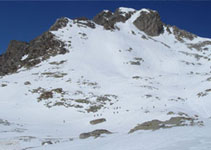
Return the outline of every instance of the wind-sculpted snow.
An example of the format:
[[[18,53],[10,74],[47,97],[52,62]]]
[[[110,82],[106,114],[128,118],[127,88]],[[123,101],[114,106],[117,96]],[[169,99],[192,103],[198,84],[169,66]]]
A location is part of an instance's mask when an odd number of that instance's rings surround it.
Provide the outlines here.
[[[210,39],[194,36],[193,40],[180,35],[181,41],[174,33],[174,27],[168,26],[163,26],[163,32],[156,36],[150,36],[136,27],[133,23],[145,9],[134,13],[124,22],[116,22],[112,30],[105,29],[102,25],[97,24],[90,20],[78,19],[72,20],[65,17],[65,24],[58,21],[60,26],[56,26],[55,30],[49,31],[56,41],[63,43],[63,48],[69,51],[61,55],[54,55],[29,68],[23,66],[13,74],[2,76],[0,80],[0,149],[7,150],[33,149],[38,150],[44,149],[48,150],[85,149],[98,149],[105,150],[109,149],[122,150],[168,150],[189,149],[206,150],[210,148],[211,114],[211,79],[211,48]],[[135,10],[122,8],[120,10],[126,13]],[[25,60],[28,55],[24,55],[21,59]]]

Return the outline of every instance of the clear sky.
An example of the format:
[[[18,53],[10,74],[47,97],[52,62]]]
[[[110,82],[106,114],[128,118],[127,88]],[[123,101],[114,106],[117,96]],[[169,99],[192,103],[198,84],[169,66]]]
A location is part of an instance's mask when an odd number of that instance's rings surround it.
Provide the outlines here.
[[[33,39],[45,31],[54,23],[57,18],[64,16],[71,18],[81,17],[84,16],[91,19],[92,18],[103,9],[107,9],[113,11],[117,8],[122,6],[129,7],[137,9],[146,8],[154,9],[158,11],[164,23],[178,26],[178,27],[204,37],[211,37],[211,1],[188,1],[184,2],[180,1],[100,1],[81,1],[69,2],[65,1],[61,2],[49,1],[41,2],[23,2],[0,2],[0,53],[4,52],[6,49],[10,40],[14,40],[29,41]]]

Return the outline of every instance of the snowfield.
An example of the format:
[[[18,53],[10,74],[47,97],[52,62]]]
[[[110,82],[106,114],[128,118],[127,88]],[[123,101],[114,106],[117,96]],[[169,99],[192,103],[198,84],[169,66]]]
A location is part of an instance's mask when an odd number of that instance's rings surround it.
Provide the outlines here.
[[[95,29],[79,24],[70,19],[66,27],[53,32],[57,39],[65,43],[69,52],[63,55],[58,55],[47,60],[30,69],[22,68],[16,73],[0,77],[0,150],[72,150],[106,150],[110,149],[115,150],[210,150],[211,147],[211,45],[205,45],[201,50],[190,48],[190,44],[196,44],[211,40],[206,38],[196,37],[192,41],[184,38],[184,42],[179,41],[164,28],[164,33],[152,38],[136,28],[132,22],[137,18],[141,11],[148,11],[145,9],[135,12],[125,23],[117,23],[118,30],[105,30],[102,26],[95,24]],[[158,129],[141,129],[129,134],[130,130],[143,123],[151,120],[158,120],[162,122]],[[100,134],[92,135],[87,133],[102,129],[111,132],[111,134]],[[172,117],[181,117],[183,124],[168,122]],[[102,119],[105,121],[95,124],[95,120]],[[135,11],[132,9],[120,8],[124,11]],[[86,133],[85,138],[81,138],[81,133]],[[28,56],[23,56],[23,60]],[[94,120],[94,124],[89,123]],[[167,126],[176,126],[171,128]]]

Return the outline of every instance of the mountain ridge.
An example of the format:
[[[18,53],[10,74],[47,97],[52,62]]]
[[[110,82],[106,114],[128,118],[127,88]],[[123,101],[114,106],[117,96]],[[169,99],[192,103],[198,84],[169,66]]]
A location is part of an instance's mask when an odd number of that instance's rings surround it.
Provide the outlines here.
[[[0,106],[0,149],[30,149],[65,150],[97,149],[135,150],[139,149],[146,150],[169,150],[188,149],[192,148],[201,150],[210,148],[211,115],[210,102],[211,91],[210,87],[211,75],[211,48],[210,39],[195,36],[172,26],[163,25],[163,32],[160,27],[161,23],[155,11],[151,12],[145,9],[135,11],[129,18],[127,14],[135,9],[122,8],[111,14],[104,10],[97,18],[98,24],[83,17],[75,19],[61,18],[45,33],[29,43],[17,43],[17,50],[11,48],[9,57],[16,56],[12,62],[21,64],[12,70],[13,72],[0,77],[0,93],[1,97]],[[141,31],[133,22],[138,19],[140,24],[146,28]],[[150,36],[144,32],[155,33],[156,36]],[[24,53],[18,53],[22,48],[26,48]],[[143,21],[141,12],[145,12]],[[103,16],[107,16],[107,20],[102,20]],[[151,26],[151,22],[159,24]],[[152,32],[150,28],[156,29]],[[151,16],[154,21],[150,21]]]
[[[49,45],[49,41],[53,42],[53,36],[50,31],[55,31],[61,28],[65,27],[68,22],[68,17],[62,17],[57,20],[49,29],[49,30],[45,32],[33,40],[28,43],[20,41],[12,40],[9,44],[8,48],[5,53],[0,55],[0,61],[2,65],[0,68],[1,75],[5,75],[9,73],[12,73],[16,71],[21,67],[25,65],[31,67],[41,62],[37,60],[32,63],[21,62],[21,56],[23,56],[31,51],[34,51],[34,53],[39,53],[34,57],[38,57],[41,55],[45,55],[38,52],[43,50],[48,49],[48,47],[54,48],[55,45]],[[138,17],[144,17],[142,18],[137,18],[133,23],[139,30],[144,32],[150,36],[157,36],[163,32],[163,26],[166,26],[168,28],[166,29],[170,34],[174,34],[179,41],[183,41],[183,37],[184,38],[192,40],[197,36],[184,30],[179,29],[175,26],[165,25],[160,19],[159,12],[148,9],[139,10],[142,14]],[[130,18],[133,13],[137,12],[137,10],[129,8],[120,7],[113,13],[109,11],[104,10],[98,14],[91,20],[84,17],[74,19],[76,22],[85,21],[88,27],[95,28],[95,23],[103,26],[106,30],[111,30],[115,29],[114,25],[119,22],[125,22]],[[41,43],[47,46],[45,48],[40,46],[40,48],[34,46],[36,42]],[[66,53],[65,49],[62,50],[58,53]],[[173,28],[172,32],[168,29],[172,27]],[[21,51],[19,45],[22,45]],[[31,59],[34,59],[33,55]],[[110,17],[109,19],[105,17]],[[54,41],[55,43],[59,41]],[[60,48],[64,47],[64,45]]]

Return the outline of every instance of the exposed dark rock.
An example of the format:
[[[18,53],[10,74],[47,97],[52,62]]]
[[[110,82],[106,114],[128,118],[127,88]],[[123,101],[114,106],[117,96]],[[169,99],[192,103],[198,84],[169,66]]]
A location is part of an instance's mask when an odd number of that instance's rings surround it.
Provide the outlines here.
[[[19,55],[17,56],[22,57],[22,55],[23,55],[21,51],[25,49],[27,49],[25,48],[29,45],[27,44],[29,43],[20,41],[12,40],[9,44],[8,46],[7,53]]]
[[[130,64],[133,65],[141,65],[140,61],[130,61]]]
[[[203,122],[201,121],[197,121],[197,119],[188,117],[173,117],[168,120],[164,121],[156,120],[148,121],[138,125],[129,131],[129,133],[132,133],[139,130],[157,130],[163,128],[163,129],[168,128],[176,127],[181,126],[195,126],[193,125],[203,126]]]
[[[16,72],[19,68],[23,67],[29,68],[34,66],[38,64],[43,60],[45,60],[52,56],[54,56],[58,54],[64,54],[68,51],[64,48],[64,43],[60,41],[55,39],[53,34],[50,32],[45,32],[40,36],[29,42],[30,43],[25,42],[15,41],[11,41],[5,54],[0,55],[0,76],[6,75],[7,74]],[[23,55],[28,55],[23,61],[22,59]]]
[[[144,32],[148,35],[153,36],[157,36],[164,32],[163,28],[163,24],[157,11],[148,10],[150,11],[148,12],[143,11],[139,14],[141,15],[133,22],[136,27],[140,30]]]
[[[32,84],[28,81],[24,82],[24,85],[30,85]]]
[[[207,81],[211,81],[211,77],[210,77],[205,80]]]
[[[175,113],[171,111],[166,114],[168,115],[174,115]]]
[[[196,35],[187,31],[181,29],[175,26],[167,25],[165,25],[166,29],[166,31],[170,34],[174,34],[175,37],[178,41],[183,42],[184,42],[184,38],[190,40],[192,40],[197,37]],[[169,29],[172,28],[172,31]]]
[[[94,125],[105,122],[107,120],[105,118],[102,118],[98,119],[92,120],[91,119],[90,124]]]
[[[118,9],[113,13],[109,11],[103,11],[96,15],[93,19],[93,21],[97,24],[104,26],[104,28],[108,30],[111,29],[115,29],[115,23],[120,22],[124,22],[129,19],[134,12],[130,12],[126,13],[125,12],[121,12],[120,9]]]
[[[139,125],[138,125],[134,128],[129,131],[129,133],[132,133],[138,130],[156,130],[162,127],[164,125],[161,124],[162,122],[158,120],[153,120],[151,121],[145,122]]]
[[[203,97],[209,95],[207,94],[211,92],[211,89],[207,89],[203,92],[201,92],[197,94],[199,98],[200,97]]]
[[[17,41],[14,40],[10,42],[7,50],[5,54],[0,55],[0,76],[4,75],[8,73],[12,73],[16,71],[19,67],[21,64],[21,60],[22,56],[24,56],[28,51],[27,52],[28,43],[19,41]]]
[[[58,78],[62,78],[67,75],[67,73],[57,72],[45,72],[40,74],[43,75],[47,77]]]
[[[81,139],[85,139],[91,137],[97,138],[101,136],[103,134],[111,134],[113,133],[109,131],[104,129],[99,129],[95,130],[91,132],[84,133],[80,134],[79,138]]]
[[[102,103],[101,105],[93,105],[91,106],[87,109],[85,110],[89,113],[90,112],[96,112],[102,108],[103,107]]]
[[[148,40],[148,38],[144,35],[142,35],[142,39]]]
[[[75,102],[80,103],[86,104],[90,104],[91,102],[89,100],[85,99],[76,99]]]
[[[19,68],[23,67],[29,68],[34,66],[38,64],[43,60],[47,60],[50,56],[54,56],[58,54],[64,54],[68,51],[64,48],[64,43],[60,41],[55,39],[53,34],[49,31],[52,31],[57,30],[60,28],[65,27],[68,22],[68,18],[61,18],[56,21],[56,23],[48,30],[51,30],[46,32],[44,32],[44,33],[28,43],[26,42],[17,41],[13,40],[10,42],[8,47],[5,53],[1,55],[0,56],[0,76],[6,75],[7,74],[16,72]],[[27,56],[23,61],[22,59],[23,55],[27,55]]]
[[[61,95],[61,97],[65,94],[65,90],[64,92],[62,88],[58,88],[54,89],[48,91],[40,87],[38,88],[33,90],[32,93],[41,93],[39,97],[38,98],[39,103],[40,101],[49,99],[53,98],[53,93],[56,93]]]
[[[9,126],[12,124],[6,120],[0,119],[0,125]]]
[[[204,41],[199,43],[193,44],[188,44],[188,47],[192,49],[193,48],[200,51],[204,50],[207,51],[208,49],[209,48],[205,48],[203,49],[204,46],[211,45],[211,41]]]
[[[6,87],[8,85],[6,84],[1,84],[1,87]]]
[[[138,76],[134,76],[131,78],[136,79],[140,79],[142,77]]]
[[[27,47],[28,52],[28,56],[23,62],[23,66],[27,67],[31,67],[39,63],[44,60],[48,59],[50,56],[54,56],[58,54],[64,54],[68,51],[64,48],[64,43],[63,43],[60,41],[55,39],[53,34],[49,32],[45,32],[45,33],[35,39],[31,41],[30,41],[28,49]]]
[[[60,65],[66,62],[68,60],[61,60],[63,61],[55,62],[57,61],[51,62],[48,64],[55,65]]]
[[[51,90],[55,92],[57,93],[61,93],[64,94],[65,93],[62,88],[57,88],[55,89]]]
[[[43,92],[40,96],[39,98],[38,96],[38,99],[39,101],[44,100],[51,98],[53,98],[53,92],[51,91],[45,91],[47,92]]]
[[[194,57],[198,62],[200,59],[204,59],[210,61],[210,58],[206,57],[207,56],[200,55],[196,53],[191,53],[180,51],[180,53],[185,54],[183,55]]]
[[[66,26],[68,22],[68,18],[64,17],[57,19],[55,23],[53,23],[55,24],[51,26],[49,30],[52,31],[56,31],[61,28],[66,27]]]
[[[103,103],[105,103],[107,101],[111,101],[111,99],[107,98],[110,96],[101,96],[97,97],[96,101]]]
[[[170,26],[168,24],[166,27],[166,31],[170,34],[172,34],[171,29],[170,31]]]
[[[96,24],[102,25],[106,28],[104,29],[108,29],[110,25],[109,24],[109,18],[114,14],[112,12],[108,11],[103,11],[101,12],[94,17],[93,20]]]
[[[85,17],[82,17],[74,19],[74,23],[77,23],[79,25],[86,26],[84,27],[89,27],[93,29],[95,28],[95,24],[87,18]]]
[[[175,26],[171,27],[173,28],[173,34],[175,35],[176,39],[182,42],[184,42],[183,38],[185,38],[191,40],[193,40],[196,36],[197,38],[197,36],[191,33],[184,30],[182,30]]]

